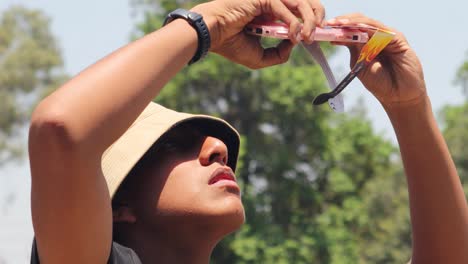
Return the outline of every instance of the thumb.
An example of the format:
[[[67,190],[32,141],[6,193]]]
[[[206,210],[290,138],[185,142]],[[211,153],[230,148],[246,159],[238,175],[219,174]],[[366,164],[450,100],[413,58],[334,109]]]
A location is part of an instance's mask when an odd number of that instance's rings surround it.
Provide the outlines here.
[[[258,64],[253,66],[252,68],[262,68],[275,65],[280,64],[287,62],[289,58],[294,45],[290,40],[283,40],[275,47],[271,47],[263,50],[263,54],[259,63]]]
[[[345,42],[330,42],[334,45],[342,46],[346,46],[348,49],[350,53],[350,68],[354,68],[353,67],[356,63],[359,57],[360,52],[362,48],[365,44],[360,44]]]
[[[347,45],[347,47],[350,53],[350,68],[353,68],[357,61],[359,57],[360,52],[363,45]]]

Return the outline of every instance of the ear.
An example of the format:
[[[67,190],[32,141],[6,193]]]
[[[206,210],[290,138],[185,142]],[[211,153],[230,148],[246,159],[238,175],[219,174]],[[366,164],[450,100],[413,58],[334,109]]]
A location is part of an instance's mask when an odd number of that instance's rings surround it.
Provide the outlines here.
[[[118,208],[114,209],[113,210],[113,222],[116,223],[128,223],[132,224],[136,222],[137,219],[134,213],[132,208],[128,206],[119,206]]]

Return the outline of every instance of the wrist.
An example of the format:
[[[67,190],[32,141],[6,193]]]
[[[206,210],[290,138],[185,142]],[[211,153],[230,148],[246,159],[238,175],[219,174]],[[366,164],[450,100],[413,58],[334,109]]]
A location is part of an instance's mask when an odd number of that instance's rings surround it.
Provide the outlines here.
[[[177,19],[183,19],[196,31],[198,39],[198,43],[196,52],[190,61],[189,60],[189,65],[193,63],[198,61],[206,56],[210,48],[211,44],[211,38],[209,30],[204,19],[202,15],[196,12],[188,11],[184,9],[179,8],[169,13],[164,21],[163,26],[168,24]]]
[[[215,7],[213,2],[209,2],[207,3],[203,3],[195,6],[191,9],[190,10],[191,12],[195,12],[203,16],[203,20],[204,20],[210,34],[211,40],[211,48],[210,50],[214,47],[219,43],[219,28],[220,30],[218,17],[216,14],[216,7]]]
[[[400,112],[404,112],[413,111],[419,108],[427,109],[428,106],[430,111],[432,111],[430,102],[424,82],[419,82],[415,85],[413,82],[409,82],[409,85],[403,87],[399,86],[394,88],[392,87],[390,92],[385,92],[384,95],[376,96],[378,100],[381,104],[386,112],[389,116],[397,114]]]
[[[429,98],[426,94],[417,99],[410,102],[400,103],[395,103],[384,105],[384,108],[393,126],[396,131],[403,129],[404,130],[408,129],[419,124],[428,123],[433,123],[435,119],[432,109],[431,103]]]
[[[432,111],[430,99],[427,94],[423,94],[414,99],[408,101],[386,102],[380,102],[389,117],[398,115],[402,113],[406,113],[416,111],[418,112],[423,111]]]

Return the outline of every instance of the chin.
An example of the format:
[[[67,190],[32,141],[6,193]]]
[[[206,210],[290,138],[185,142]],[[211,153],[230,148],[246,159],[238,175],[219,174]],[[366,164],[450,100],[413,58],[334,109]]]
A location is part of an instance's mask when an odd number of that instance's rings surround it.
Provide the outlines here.
[[[243,205],[239,197],[230,197],[225,199],[224,199],[222,203],[218,204],[211,213],[209,222],[210,222],[212,226],[219,228],[223,236],[234,232],[240,228],[244,224],[245,220],[245,213]]]
[[[235,231],[240,228],[245,221],[245,211],[242,203],[240,199],[240,198],[236,199],[232,199],[227,202],[226,203],[224,220],[226,225],[229,223],[229,224],[233,230],[230,233]]]

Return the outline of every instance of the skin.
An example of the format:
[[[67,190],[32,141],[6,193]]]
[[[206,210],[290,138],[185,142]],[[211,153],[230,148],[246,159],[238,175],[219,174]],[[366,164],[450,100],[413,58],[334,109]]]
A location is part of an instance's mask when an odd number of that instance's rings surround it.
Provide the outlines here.
[[[183,20],[176,20],[168,25],[118,50],[89,67],[42,101],[32,114],[29,138],[29,150],[32,182],[31,199],[33,225],[41,263],[105,263],[109,256],[112,237],[112,213],[110,197],[100,167],[101,156],[105,149],[123,133],[170,79],[186,65],[197,49],[197,36],[195,30]],[[258,40],[239,33],[245,24],[260,15],[279,18],[289,24],[292,32],[298,32],[299,20],[295,15],[299,15],[308,26],[301,34],[308,37],[323,15],[323,8],[319,1],[291,0],[219,0],[193,7],[203,15],[212,36],[212,51],[252,68],[266,67],[286,61],[293,46],[287,41],[275,48],[263,51]],[[222,238],[215,235],[233,232],[232,226],[217,225],[214,234],[203,234],[207,241],[200,242],[183,235],[184,252],[191,263],[207,263],[213,245]],[[154,249],[141,249],[145,252],[143,261],[160,260]],[[178,252],[165,258],[161,263],[181,263],[178,259],[182,254]],[[228,43],[242,43],[241,52],[231,52],[235,47]],[[199,224],[194,224],[191,228],[196,229]],[[42,154],[47,148],[47,155]]]
[[[240,196],[240,190],[238,186],[209,184],[212,172],[220,168],[230,170],[226,165],[228,151],[226,145],[219,139],[208,136],[202,136],[195,139],[196,145],[186,150],[167,153],[163,158],[156,161],[151,161],[138,169],[132,177],[144,178],[140,180],[131,181],[124,190],[122,202],[127,206],[120,207],[114,211],[114,223],[118,229],[120,240],[125,241],[125,245],[135,250],[138,255],[144,263],[150,263],[156,253],[158,262],[167,263],[193,263],[197,258],[202,263],[208,263],[211,252],[220,238],[237,229],[245,222],[244,210]],[[193,244],[204,244],[203,247],[192,247]],[[183,136],[185,131],[177,131]]]
[[[176,20],[168,25],[120,49],[92,65],[41,102],[32,115],[29,142],[32,183],[31,199],[33,222],[41,263],[106,263],[110,253],[113,220],[110,197],[100,167],[101,153],[121,135],[169,80],[187,64],[197,49],[197,37],[195,32],[184,20]],[[409,187],[413,235],[413,263],[468,263],[468,209],[458,176],[444,141],[436,125],[427,95],[420,62],[401,33],[369,68],[359,76],[364,85],[377,97],[387,112],[397,134]],[[183,155],[173,157],[169,155],[163,168],[145,168],[151,183],[125,208],[114,213],[116,223],[125,225],[124,234],[145,263],[208,263],[213,246],[225,235],[235,230],[244,219],[239,196],[232,190],[210,187],[201,183],[218,168],[224,166],[221,141],[211,137],[203,137],[199,142],[199,147]],[[251,68],[262,68],[287,61],[299,33],[308,40],[315,26],[321,23],[325,11],[318,0],[218,0],[193,7],[193,11],[203,14],[213,40],[211,51]],[[242,31],[245,25],[258,16],[282,20],[290,26],[291,41],[284,41],[274,48],[264,50],[255,37],[245,35]],[[358,14],[353,14],[327,22],[331,24],[349,24],[364,23],[384,28],[380,23]],[[173,225],[157,217],[159,213],[169,214],[177,219]],[[354,61],[360,46],[349,46]],[[304,21],[303,31],[299,32],[299,17]],[[202,226],[205,219],[212,219],[209,225]],[[154,236],[144,235],[148,231],[158,233]],[[165,245],[157,236],[165,236]],[[180,198],[173,193],[185,193]],[[161,231],[163,226],[172,233]],[[193,199],[201,202],[194,206]]]
[[[468,263],[468,210],[467,203],[457,171],[441,133],[437,125],[426,90],[422,68],[418,58],[409,45],[403,34],[376,21],[359,14],[352,14],[328,21],[328,25],[350,25],[362,23],[396,32],[396,37],[376,60],[359,77],[364,85],[381,103],[390,119],[398,139],[408,185],[412,227],[413,249],[412,263]],[[361,47],[350,45],[351,59],[351,66],[355,63]]]

